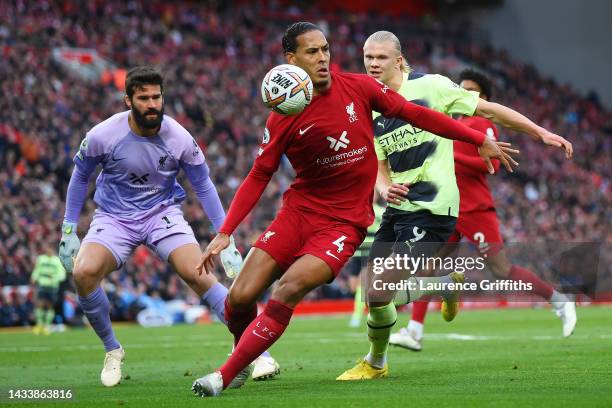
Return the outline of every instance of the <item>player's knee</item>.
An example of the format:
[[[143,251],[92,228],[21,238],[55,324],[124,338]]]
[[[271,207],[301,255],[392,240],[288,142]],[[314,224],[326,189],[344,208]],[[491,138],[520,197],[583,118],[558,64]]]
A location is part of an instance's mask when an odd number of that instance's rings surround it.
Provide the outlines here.
[[[366,296],[366,300],[369,302],[378,297],[379,293],[380,292],[376,290],[370,285],[371,286],[367,287],[367,291],[365,292]]]
[[[289,305],[296,305],[306,294],[309,290],[306,285],[302,282],[298,280],[285,280],[281,278],[278,285],[274,291],[272,298],[282,303]]]
[[[102,278],[104,274],[103,270],[92,263],[85,261],[80,261],[75,264],[73,271],[73,278],[77,288],[86,288],[97,285]]]
[[[235,310],[247,310],[253,306],[256,302],[256,298],[246,290],[232,286],[229,291],[227,297],[228,302],[231,308]]]
[[[366,299],[369,304],[375,306],[382,306],[390,303],[393,298],[393,292],[386,290],[377,290],[371,285],[366,292]]]

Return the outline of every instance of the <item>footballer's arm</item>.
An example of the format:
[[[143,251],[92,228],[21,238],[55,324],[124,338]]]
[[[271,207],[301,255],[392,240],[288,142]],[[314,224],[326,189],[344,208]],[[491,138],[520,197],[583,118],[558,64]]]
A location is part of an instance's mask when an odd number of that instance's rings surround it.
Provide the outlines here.
[[[499,159],[509,172],[513,172],[512,165],[517,166],[516,162],[509,154],[519,154],[518,150],[512,149],[509,143],[490,141],[485,135],[458,122],[437,111],[412,103],[396,92],[370,77],[364,76],[368,79],[361,82],[365,87],[368,99],[371,101],[373,110],[379,112],[384,116],[401,118],[414,126],[444,138],[462,141],[479,146],[479,155],[486,161],[490,174],[495,173],[491,162],[492,157]]]
[[[213,256],[218,254],[230,245],[230,236],[259,200],[270,180],[278,168],[282,156],[286,149],[287,144],[286,133],[282,131],[273,131],[269,141],[265,140],[260,146],[260,150],[251,170],[239,188],[231,203],[226,217],[217,234],[204,251],[200,262],[196,268],[200,275],[203,271],[210,273],[214,268]],[[266,131],[270,126],[268,121]]]
[[[217,232],[225,219],[225,213],[216,188],[210,177],[210,171],[205,162],[197,165],[193,165],[182,163],[182,167],[199,201],[202,208],[213,225]]]
[[[378,167],[377,178],[375,187],[378,192],[385,201],[392,204],[400,205],[402,201],[406,201],[406,197],[409,190],[404,184],[392,183],[389,171],[388,159],[378,160]]]
[[[206,248],[196,269],[200,275],[204,271],[209,274],[214,268],[213,256],[218,254],[230,245],[230,236],[235,229],[248,214],[259,200],[274,173],[265,172],[256,166],[254,166],[240,187],[231,203],[225,220],[218,233]]]
[[[478,176],[483,173],[488,174],[489,172],[487,166],[479,156],[474,156],[460,152],[456,151],[454,153],[454,158],[455,162],[460,164],[464,172],[466,171],[473,175]],[[498,160],[492,160],[493,167],[495,172],[499,171],[500,164]]]
[[[563,148],[568,159],[572,157],[573,151],[572,144],[564,138],[549,131],[542,127],[537,125],[519,112],[500,104],[479,99],[477,107],[474,115],[483,117],[489,119],[503,127],[529,134],[531,136],[547,145]]]

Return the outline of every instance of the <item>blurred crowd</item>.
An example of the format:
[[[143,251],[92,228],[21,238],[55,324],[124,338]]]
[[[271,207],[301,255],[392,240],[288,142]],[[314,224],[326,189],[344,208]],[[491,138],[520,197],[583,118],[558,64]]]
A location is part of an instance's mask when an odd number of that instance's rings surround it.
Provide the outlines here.
[[[124,108],[121,91],[111,82],[86,81],[74,76],[52,61],[52,48],[62,46],[94,49],[121,68],[144,64],[158,66],[165,75],[165,110],[191,132],[203,149],[225,209],[248,171],[255,156],[268,112],[259,101],[259,84],[266,70],[284,61],[280,41],[284,28],[293,21],[308,20],[319,24],[328,35],[334,69],[363,73],[361,49],[367,35],[384,28],[395,32],[401,40],[407,61],[416,71],[444,73],[453,78],[462,67],[470,66],[489,72],[495,84],[493,99],[519,110],[537,122],[572,141],[576,158],[567,162],[561,152],[503,130],[500,135],[521,148],[520,169],[512,175],[504,173],[491,178],[504,237],[510,242],[571,241],[610,242],[611,160],[612,115],[599,104],[596,93],[586,96],[539,74],[536,69],[512,59],[505,53],[472,41],[469,24],[408,16],[392,18],[364,13],[324,14],[315,10],[283,6],[275,2],[235,5],[230,2],[94,1],[15,1],[0,2],[0,91],[0,257],[0,286],[28,284],[34,261],[44,242],[59,242],[66,190],[72,168],[72,157],[88,129]],[[145,295],[168,299],[180,297],[197,302],[172,271],[143,247],[139,249],[122,271],[110,275],[105,284],[114,299],[134,299]],[[244,254],[274,216],[282,194],[293,178],[289,164],[284,161],[255,209],[236,232],[236,242]],[[212,237],[212,229],[191,191],[183,209],[202,245]],[[4,320],[5,310],[19,310],[19,296],[0,296],[0,312]],[[78,235],[85,235],[95,205],[90,199],[83,210]],[[328,295],[343,296],[347,290],[342,278],[324,290]]]

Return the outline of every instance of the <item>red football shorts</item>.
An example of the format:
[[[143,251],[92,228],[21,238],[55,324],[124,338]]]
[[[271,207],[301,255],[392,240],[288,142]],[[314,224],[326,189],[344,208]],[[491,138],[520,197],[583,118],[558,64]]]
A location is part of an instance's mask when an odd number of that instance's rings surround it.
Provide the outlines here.
[[[478,211],[459,214],[455,230],[447,242],[452,243],[456,243],[460,241],[462,237],[465,237],[471,242],[475,244],[481,254],[488,254],[493,255],[499,252],[503,247],[503,240],[501,236],[498,219],[494,210]]]
[[[323,215],[312,213],[283,206],[275,219],[253,246],[263,250],[275,260],[283,270],[287,269],[300,257],[306,254],[312,255],[321,259],[329,265],[335,278],[342,268],[365,238],[367,229],[350,225]]]

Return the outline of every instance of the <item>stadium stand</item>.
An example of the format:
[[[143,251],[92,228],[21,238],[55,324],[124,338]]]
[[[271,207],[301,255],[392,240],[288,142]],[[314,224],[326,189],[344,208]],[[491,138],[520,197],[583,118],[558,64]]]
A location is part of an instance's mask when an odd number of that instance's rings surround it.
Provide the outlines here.
[[[574,143],[575,159],[568,162],[556,151],[503,131],[501,138],[517,144],[521,148],[520,169],[511,175],[504,172],[491,179],[505,240],[512,242],[562,241],[611,242],[610,230],[612,114],[598,103],[595,93],[586,97],[539,74],[535,68],[511,59],[506,53],[472,42],[469,26],[426,18],[403,16],[401,25],[384,16],[373,17],[364,13],[322,14],[305,8],[240,4],[239,11],[222,1],[215,7],[195,2],[125,2],[114,0],[99,2],[35,2],[13,1],[0,3],[0,15],[7,16],[0,23],[0,90],[0,249],[0,321],[1,326],[26,324],[32,314],[31,296],[8,288],[28,284],[34,261],[44,242],[59,242],[65,194],[72,167],[72,157],[88,128],[122,109],[121,69],[140,64],[160,66],[166,77],[165,109],[193,134],[204,151],[225,209],[248,171],[256,153],[267,111],[259,101],[259,82],[269,67],[283,62],[279,38],[288,22],[304,19],[315,21],[332,34],[332,59],[337,69],[362,73],[361,46],[371,31],[390,28],[402,41],[408,63],[417,71],[445,73],[452,77],[463,67],[472,66],[487,71],[495,81],[494,99],[513,107]],[[111,274],[106,283],[117,320],[134,318],[129,306],[148,294],[165,299],[184,298],[197,303],[172,270],[141,247],[122,271]],[[259,204],[237,232],[237,243],[243,254],[271,220],[292,177],[289,164],[284,162]],[[51,56],[58,47],[93,49],[114,67],[93,80],[65,67]],[[195,197],[191,193],[184,210],[200,242],[206,243],[213,234]],[[90,199],[82,214],[79,230],[81,237],[86,231],[94,206]],[[341,279],[326,293],[339,296],[347,291]],[[76,64],[93,64],[90,58],[82,58]]]

